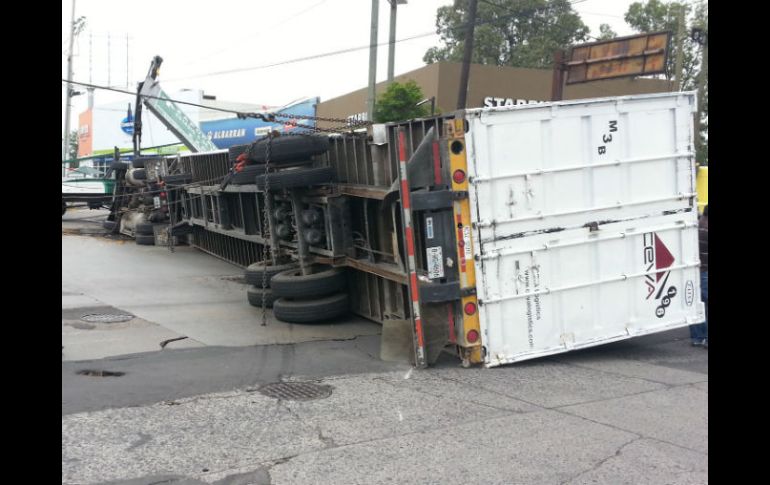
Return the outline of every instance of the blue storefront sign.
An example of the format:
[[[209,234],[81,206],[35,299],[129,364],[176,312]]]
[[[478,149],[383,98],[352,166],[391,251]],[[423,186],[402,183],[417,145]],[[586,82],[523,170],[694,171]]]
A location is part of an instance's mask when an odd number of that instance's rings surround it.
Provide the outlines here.
[[[249,118],[245,119],[231,118],[204,122],[200,123],[201,129],[206,135],[218,148],[223,149],[238,145],[251,143],[263,137],[270,131],[277,131],[281,133],[296,133],[311,132],[315,127],[315,120],[298,118],[285,118],[277,117],[275,122],[267,122],[257,118]],[[315,117],[319,97],[307,99],[275,111],[275,113]]]

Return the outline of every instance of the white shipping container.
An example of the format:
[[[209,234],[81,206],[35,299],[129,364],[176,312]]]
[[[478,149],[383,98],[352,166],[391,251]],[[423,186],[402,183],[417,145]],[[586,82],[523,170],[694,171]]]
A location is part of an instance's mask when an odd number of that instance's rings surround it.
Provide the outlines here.
[[[538,357],[688,325],[705,320],[700,296],[699,263],[693,144],[693,117],[696,94],[687,92],[596,99],[466,111],[468,130],[466,136],[473,228],[472,232],[482,339],[487,367]]]

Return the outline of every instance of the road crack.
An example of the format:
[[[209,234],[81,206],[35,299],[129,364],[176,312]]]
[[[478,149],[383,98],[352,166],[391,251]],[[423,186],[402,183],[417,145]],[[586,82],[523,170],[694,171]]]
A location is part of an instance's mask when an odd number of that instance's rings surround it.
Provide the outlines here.
[[[561,482],[560,485],[565,485],[577,479],[582,476],[598,469],[602,466],[608,461],[613,458],[619,457],[622,453],[624,448],[644,438],[641,436],[636,436],[636,437],[619,446],[615,452],[609,456],[600,460],[594,465],[590,468],[581,472],[574,476],[568,479]]]

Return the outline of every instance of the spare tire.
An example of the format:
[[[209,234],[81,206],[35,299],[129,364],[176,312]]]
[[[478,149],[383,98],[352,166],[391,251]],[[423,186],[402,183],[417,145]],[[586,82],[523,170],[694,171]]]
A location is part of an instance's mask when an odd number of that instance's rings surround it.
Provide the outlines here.
[[[312,298],[325,296],[339,291],[345,288],[347,281],[345,267],[331,267],[318,265],[313,267],[314,272],[304,276],[299,268],[295,268],[280,272],[272,278],[271,285],[276,296],[288,298]]]
[[[272,308],[275,300],[277,299],[274,295],[272,289],[267,288],[263,291],[262,287],[250,286],[247,291],[247,297],[249,304],[255,307],[262,308],[263,294],[266,308]]]
[[[145,169],[137,169],[132,172],[132,174],[133,178],[137,180],[146,180],[147,176],[146,171]]]
[[[306,159],[312,156],[324,153],[328,151],[330,146],[328,136],[322,135],[292,135],[274,138],[271,141],[265,138],[249,146],[248,151],[248,157],[252,162],[259,163],[265,163],[267,146],[268,142],[271,142],[270,151],[270,163],[285,161]]]
[[[283,298],[277,299],[273,304],[273,313],[278,320],[293,323],[314,323],[323,321],[342,316],[349,312],[349,299],[347,293],[339,293],[332,295],[317,299],[301,300],[294,300]]]
[[[266,190],[265,178],[267,177],[269,185],[269,190],[276,190],[327,184],[336,180],[336,173],[334,169],[330,167],[314,167],[312,168],[306,168],[283,170],[278,172],[257,176],[256,181],[257,188],[261,190]]]
[[[266,264],[262,262],[257,262],[247,266],[245,273],[245,278],[248,283],[257,287],[262,288],[263,278],[263,273],[267,273],[266,283],[266,287],[271,287],[271,282],[273,277],[280,272],[296,268],[297,264],[293,262],[283,264],[273,265],[270,261]]]

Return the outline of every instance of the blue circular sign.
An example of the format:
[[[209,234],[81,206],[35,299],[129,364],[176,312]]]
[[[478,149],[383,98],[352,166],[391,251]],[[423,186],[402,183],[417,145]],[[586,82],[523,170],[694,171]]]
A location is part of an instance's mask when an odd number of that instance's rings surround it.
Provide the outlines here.
[[[134,129],[134,123],[133,116],[130,115],[126,117],[121,121],[121,128],[125,133],[129,135],[133,135]]]

